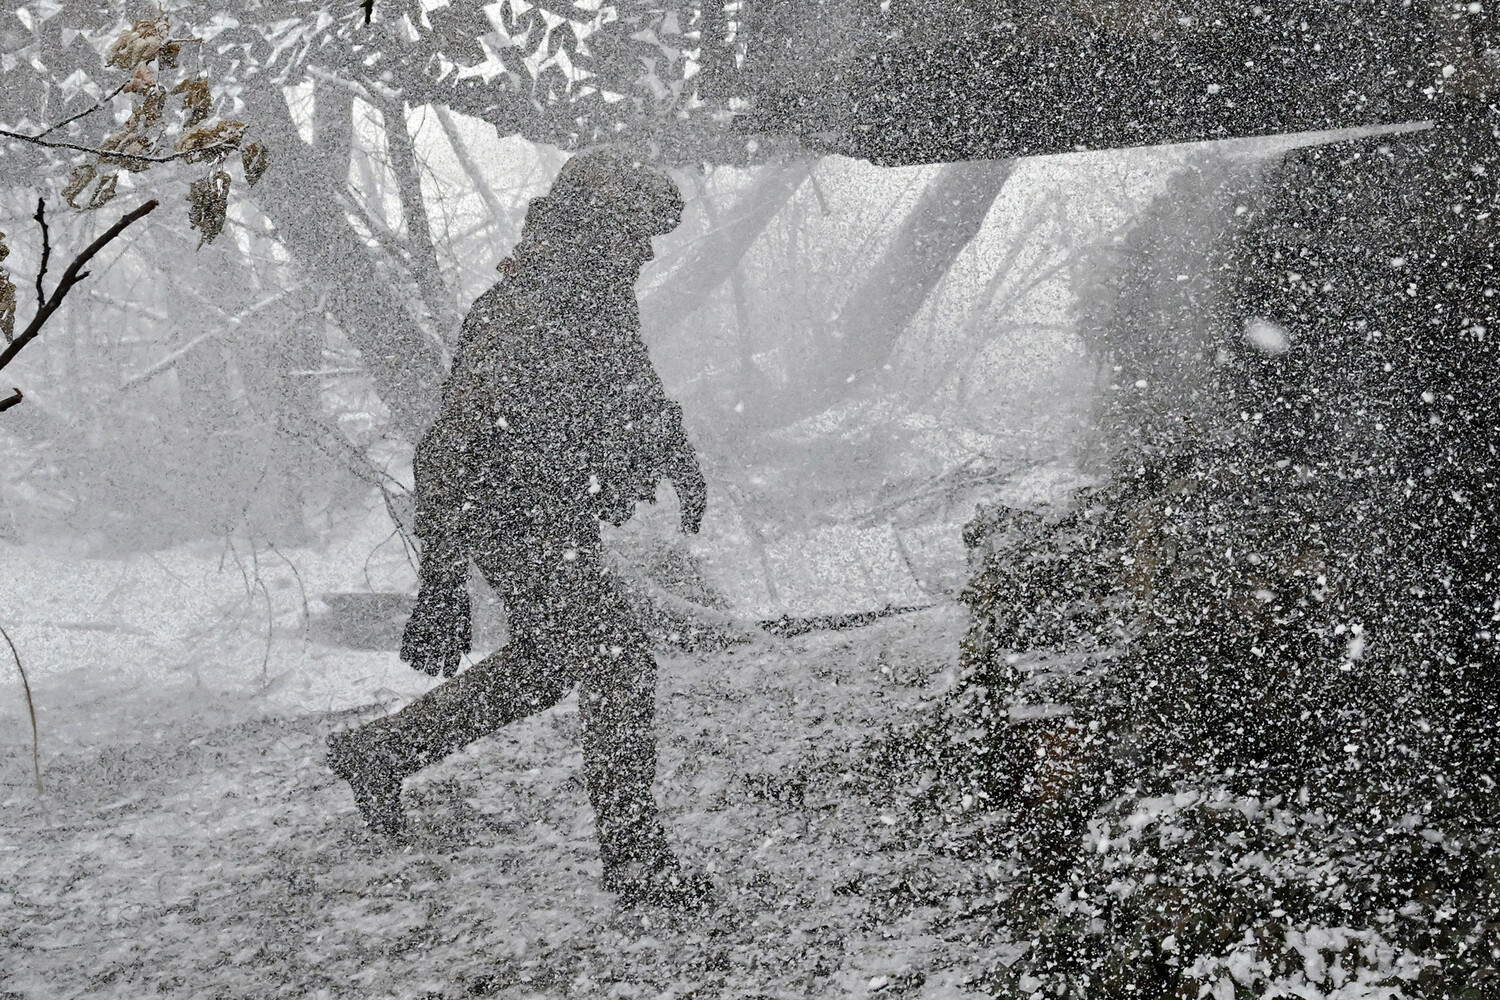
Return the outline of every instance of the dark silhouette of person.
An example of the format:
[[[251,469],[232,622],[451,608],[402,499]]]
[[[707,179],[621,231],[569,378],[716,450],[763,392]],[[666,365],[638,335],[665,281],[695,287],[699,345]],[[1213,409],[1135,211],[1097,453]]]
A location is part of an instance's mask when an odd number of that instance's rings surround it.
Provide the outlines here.
[[[665,839],[652,792],[655,769],[654,706],[656,666],[645,635],[601,555],[600,521],[622,524],[667,479],[678,493],[683,531],[697,532],[706,506],[706,487],[677,404],[668,398],[642,341],[633,285],[652,253],[651,238],[677,227],[683,200],[671,178],[609,148],[578,154],[565,164],[548,195],[530,204],[522,234],[500,281],[478,299],[465,319],[438,418],[415,449],[416,533],[422,544],[419,595],[403,636],[401,656],[417,670],[452,678],[394,714],[330,737],[329,766],[350,784],[369,828],[392,836],[402,833],[401,779],[514,721],[555,704],[576,687],[579,693],[586,785],[596,816],[605,887],[626,902],[681,903],[701,899],[704,884],[681,871]],[[511,639],[497,652],[453,677],[471,642],[467,566],[472,559],[506,604]]]

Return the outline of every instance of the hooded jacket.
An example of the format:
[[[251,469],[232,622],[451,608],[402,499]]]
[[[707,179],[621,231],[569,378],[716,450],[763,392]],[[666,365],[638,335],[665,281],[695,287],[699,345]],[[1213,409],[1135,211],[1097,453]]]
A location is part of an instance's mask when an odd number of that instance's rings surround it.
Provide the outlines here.
[[[652,498],[661,479],[678,479],[697,466],[678,405],[669,399],[644,345],[633,286],[636,268],[589,267],[619,249],[620,241],[674,227],[682,202],[666,200],[663,219],[632,204],[623,219],[601,209],[597,188],[584,188],[587,203],[567,189],[567,167],[548,197],[533,202],[513,261],[501,266],[509,274],[480,297],[466,316],[438,418],[416,448],[417,535],[423,544],[423,577],[462,575],[469,556],[501,545],[509,524],[597,517],[621,525],[632,515],[637,500]]]

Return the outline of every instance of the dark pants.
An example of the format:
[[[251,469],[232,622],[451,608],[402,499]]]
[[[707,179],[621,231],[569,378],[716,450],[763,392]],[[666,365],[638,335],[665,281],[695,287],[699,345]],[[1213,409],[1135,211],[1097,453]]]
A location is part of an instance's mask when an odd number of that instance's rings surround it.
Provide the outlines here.
[[[586,785],[593,806],[606,874],[632,863],[651,863],[666,850],[652,793],[655,771],[654,706],[656,666],[642,629],[603,562],[598,524],[591,516],[564,521],[520,520],[493,532],[489,549],[474,554],[475,562],[506,603],[511,639],[502,649],[393,714],[361,728],[358,739],[387,758],[399,776],[409,775],[507,724],[554,705],[576,687],[579,691]]]

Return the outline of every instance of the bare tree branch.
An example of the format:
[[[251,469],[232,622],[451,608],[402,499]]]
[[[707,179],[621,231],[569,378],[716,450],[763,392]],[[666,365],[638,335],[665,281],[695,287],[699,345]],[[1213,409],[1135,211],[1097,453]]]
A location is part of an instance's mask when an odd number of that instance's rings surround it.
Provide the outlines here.
[[[89,274],[82,269],[95,255],[131,225],[158,207],[158,202],[152,199],[126,214],[91,243],[70,262],[53,292],[40,306],[23,332],[0,353],[0,369],[4,369],[28,343],[35,338],[75,285]]]
[[[50,258],[50,241],[49,230],[45,216],[45,200],[39,197],[37,208],[34,218],[38,223],[41,230],[41,247],[40,262],[36,277],[36,291],[39,310],[45,306],[46,298],[43,285],[43,279],[47,269]]]
[[[885,250],[841,306],[827,341],[820,345],[818,363],[809,367],[810,401],[819,408],[846,391],[850,376],[860,377],[879,370],[906,324],[914,317],[978,231],[1015,168],[1012,162],[949,163],[929,182],[896,231],[889,237]]]
[[[333,182],[314,150],[301,140],[280,87],[256,85],[243,93],[261,130],[287,157],[286,169],[268,172],[255,190],[255,201],[275,225],[277,239],[329,293],[328,309],[358,350],[383,402],[392,409],[396,425],[414,441],[430,421],[444,370],[442,355],[410,314],[400,289],[381,276],[365,238],[354,229],[343,212],[308,212],[308,203],[350,204],[345,184]]]
[[[172,368],[184,357],[203,343],[238,327],[246,317],[283,299],[302,286],[298,285],[278,292],[228,317],[222,325],[196,336],[141,372],[126,379],[115,391],[121,392],[142,384]]]
[[[204,158],[222,151],[225,155],[238,148],[235,144],[224,143],[184,150],[166,155],[154,155],[136,154],[93,147],[65,141],[47,139],[39,135],[31,135],[0,128],[0,137],[13,139],[48,148],[67,149],[82,152],[102,158],[148,164],[172,162],[192,156]]]
[[[668,328],[682,322],[728,280],[751,245],[758,239],[781,209],[797,192],[810,173],[807,163],[793,163],[769,172],[742,197],[726,220],[698,242],[692,254],[673,267],[661,284],[644,296],[641,305],[642,317],[648,328]]]
[[[20,403],[24,397],[22,391],[18,388],[13,388],[12,395],[0,400],[0,413]]]
[[[458,318],[451,294],[442,276],[421,187],[420,175],[414,141],[407,120],[403,101],[382,102],[380,108],[385,128],[390,167],[395,178],[405,227],[409,269],[431,314],[445,332],[456,326]]]

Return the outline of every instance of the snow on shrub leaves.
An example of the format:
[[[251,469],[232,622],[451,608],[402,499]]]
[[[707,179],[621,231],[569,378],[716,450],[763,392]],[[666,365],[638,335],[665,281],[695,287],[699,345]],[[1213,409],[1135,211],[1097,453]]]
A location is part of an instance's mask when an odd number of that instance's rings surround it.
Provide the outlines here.
[[[1488,172],[1447,167],[1494,156],[1494,135],[1458,124],[1428,135],[1302,150],[1265,174],[1211,166],[1156,205],[1106,262],[1099,290],[1084,293],[1081,328],[1091,332],[1106,379],[1099,415],[1110,450],[1098,484],[1061,511],[982,510],[966,532],[975,563],[963,675],[946,709],[931,805],[970,837],[962,848],[1003,861],[990,918],[1028,950],[991,971],[1001,995],[1120,997],[1480,997],[1500,990],[1500,881],[1494,844],[1496,640],[1500,429],[1491,417],[1500,368],[1493,341],[1495,228],[1488,212],[1463,211],[1496,200]]]

